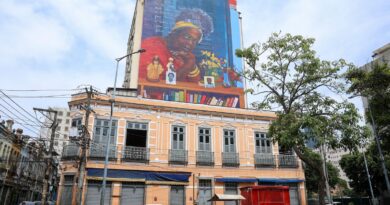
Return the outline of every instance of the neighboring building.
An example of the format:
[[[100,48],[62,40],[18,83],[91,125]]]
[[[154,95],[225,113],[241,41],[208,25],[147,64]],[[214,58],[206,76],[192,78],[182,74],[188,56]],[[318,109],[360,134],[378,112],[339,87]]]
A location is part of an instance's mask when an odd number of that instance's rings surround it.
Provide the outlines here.
[[[58,125],[55,134],[54,145],[54,149],[57,154],[61,157],[63,151],[63,147],[68,144],[69,140],[69,134],[72,121],[71,121],[69,109],[65,108],[61,108],[55,107],[56,108],[50,108],[56,111],[57,111],[57,121]],[[51,136],[51,130],[50,126],[51,126],[53,122],[52,119],[48,119],[46,118],[44,122],[44,124],[48,127],[42,127],[41,130],[41,137],[45,138],[47,147],[49,147],[50,140]]]
[[[342,149],[332,150],[333,149],[328,149],[326,155],[327,158],[327,162],[329,162],[339,170],[340,178],[348,182],[350,181],[348,177],[347,177],[345,173],[342,169],[339,163],[343,155],[349,154],[350,152]]]
[[[215,194],[225,194],[229,197],[236,198],[240,187],[255,185],[289,185],[291,205],[306,205],[304,178],[304,172],[300,161],[291,150],[284,150],[270,141],[266,134],[270,124],[276,117],[275,113],[245,109],[244,81],[237,74],[243,70],[242,61],[234,55],[234,50],[241,47],[239,16],[235,0],[214,1],[198,0],[138,0],[136,6],[128,43],[128,55],[123,88],[117,89],[113,114],[112,130],[109,134],[110,100],[106,95],[94,95],[91,100],[93,111],[88,119],[85,119],[85,111],[77,109],[88,102],[87,93],[75,94],[69,103],[73,125],[78,128],[88,120],[90,141],[87,151],[87,165],[81,194],[76,188],[80,172],[79,162],[82,148],[75,144],[70,144],[64,147],[61,164],[62,172],[58,198],[61,205],[76,204],[76,196],[82,194],[82,204],[90,205],[99,203],[107,139],[111,134],[105,204],[117,205],[122,204],[187,205],[191,204],[208,205],[212,203],[208,201]],[[111,95],[113,89],[109,88],[106,94]],[[139,53],[143,48],[147,52]],[[224,204],[236,204],[230,201]],[[219,205],[225,202],[214,202]]]
[[[373,51],[373,55],[372,56],[373,60],[370,62],[360,67],[360,69],[366,70],[367,71],[371,70],[372,65],[375,63],[385,63],[390,64],[390,43],[389,43]],[[364,109],[368,109],[367,103],[367,98],[364,97],[362,98],[363,102]]]
[[[0,167],[0,204],[18,204],[23,201],[29,201],[40,200],[42,192],[42,188],[46,166],[46,165],[42,160],[42,149],[40,145],[33,141],[31,141],[29,136],[23,135],[23,130],[17,129],[15,134],[12,128],[13,124],[13,120],[8,120],[6,125],[4,121],[0,124],[0,160],[1,158]]]

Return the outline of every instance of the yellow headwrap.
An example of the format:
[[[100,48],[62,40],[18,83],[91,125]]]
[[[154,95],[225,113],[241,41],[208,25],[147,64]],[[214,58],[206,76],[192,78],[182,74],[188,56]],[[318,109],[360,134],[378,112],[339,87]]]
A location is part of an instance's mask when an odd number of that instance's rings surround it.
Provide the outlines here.
[[[201,30],[199,27],[190,22],[180,21],[176,22],[176,23],[172,30],[176,30],[182,28],[193,28]]]

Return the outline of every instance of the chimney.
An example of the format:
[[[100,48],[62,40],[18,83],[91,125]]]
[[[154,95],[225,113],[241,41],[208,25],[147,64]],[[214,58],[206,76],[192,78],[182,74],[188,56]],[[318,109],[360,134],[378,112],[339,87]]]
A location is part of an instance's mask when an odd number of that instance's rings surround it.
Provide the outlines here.
[[[6,126],[9,131],[12,132],[12,129],[14,122],[13,120],[7,120],[6,122]]]
[[[23,129],[19,128],[16,129],[16,134],[15,135],[19,143],[20,141],[21,140],[22,140]]]
[[[23,129],[19,128],[17,128],[16,133],[17,136],[20,137],[21,137],[23,133]]]

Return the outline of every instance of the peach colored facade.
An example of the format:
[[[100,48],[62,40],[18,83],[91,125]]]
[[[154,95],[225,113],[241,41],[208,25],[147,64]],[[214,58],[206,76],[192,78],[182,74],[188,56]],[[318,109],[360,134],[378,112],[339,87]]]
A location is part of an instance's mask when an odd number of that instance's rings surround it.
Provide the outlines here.
[[[117,97],[115,101],[114,118],[118,123],[116,129],[116,158],[109,163],[108,170],[133,170],[153,172],[184,173],[189,175],[188,181],[159,181],[135,178],[113,177],[109,176],[108,180],[111,184],[110,203],[114,205],[121,204],[122,196],[122,184],[128,182],[138,182],[144,185],[144,204],[155,205],[169,205],[171,185],[184,185],[185,199],[185,204],[195,204],[199,194],[199,180],[208,179],[212,182],[212,194],[224,194],[226,185],[218,179],[224,178],[237,179],[299,179],[296,185],[298,192],[299,204],[306,205],[306,199],[304,183],[304,173],[299,159],[297,159],[297,167],[283,167],[279,165],[278,150],[277,143],[272,145],[272,153],[275,157],[275,166],[263,168],[255,166],[255,132],[266,133],[271,120],[275,118],[275,114],[271,112],[265,112],[250,110],[161,101],[130,97]],[[127,131],[126,127],[128,122],[138,122],[147,124],[146,146],[149,152],[147,162],[128,162],[123,160]],[[175,124],[184,127],[185,134],[184,147],[188,154],[185,164],[181,165],[172,163],[169,154],[172,147],[172,128]],[[197,152],[199,145],[198,130],[201,126],[211,129],[211,152],[213,156],[213,166],[198,166],[197,161]],[[235,148],[239,156],[239,166],[233,167],[223,166],[222,152],[224,152],[224,130],[235,130]],[[88,128],[92,139],[94,136],[94,127],[96,119],[109,119],[110,108],[107,96],[95,96],[92,102],[92,107],[95,112],[90,115]],[[77,163],[73,160],[63,160],[61,164],[62,172],[61,180],[58,192],[58,204],[65,204],[63,194],[65,175],[77,175]],[[81,94],[73,97],[69,103],[72,118],[85,118],[84,111],[78,110],[77,105],[86,103],[86,95]],[[101,181],[102,176],[91,176],[87,174],[84,181],[82,200],[86,205],[89,180]],[[87,160],[87,169],[104,169],[104,160]],[[245,183],[237,183],[238,187],[257,185],[259,182],[247,182]],[[76,204],[74,188],[72,197],[71,201]],[[225,202],[216,202],[214,204],[221,205]]]

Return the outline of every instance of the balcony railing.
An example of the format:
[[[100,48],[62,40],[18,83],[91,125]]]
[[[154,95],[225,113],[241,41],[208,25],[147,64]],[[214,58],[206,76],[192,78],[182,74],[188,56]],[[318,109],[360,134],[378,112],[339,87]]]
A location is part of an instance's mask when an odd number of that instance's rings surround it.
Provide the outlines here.
[[[209,151],[197,151],[196,154],[196,161],[197,165],[204,166],[213,166],[214,164],[214,153]]]
[[[239,153],[223,152],[222,155],[222,165],[226,167],[239,167]]]
[[[80,151],[80,146],[76,145],[65,145],[63,148],[62,156],[62,160],[66,160],[75,159],[79,157]]]
[[[123,150],[122,159],[123,161],[134,162],[138,162],[147,163],[149,160],[149,148],[143,147],[125,146]]]
[[[170,151],[169,149],[169,163],[172,164],[177,164],[186,165],[188,162],[187,157],[188,159],[188,154],[187,150],[175,150],[171,149]]]
[[[8,165],[8,160],[4,157],[0,157],[0,169],[6,169]]]
[[[298,161],[296,156],[292,155],[284,155],[280,154],[278,157],[279,163],[279,167],[282,168],[294,168],[298,167]]]
[[[275,167],[276,163],[275,162],[275,156],[271,154],[265,153],[256,153],[255,155],[254,153],[255,165],[258,168],[271,167]]]
[[[90,150],[89,157],[90,160],[105,160],[106,149],[106,145],[101,143],[94,143],[92,142],[90,146]],[[117,147],[113,145],[110,145],[109,148],[109,160],[112,161],[116,160],[117,156]]]

